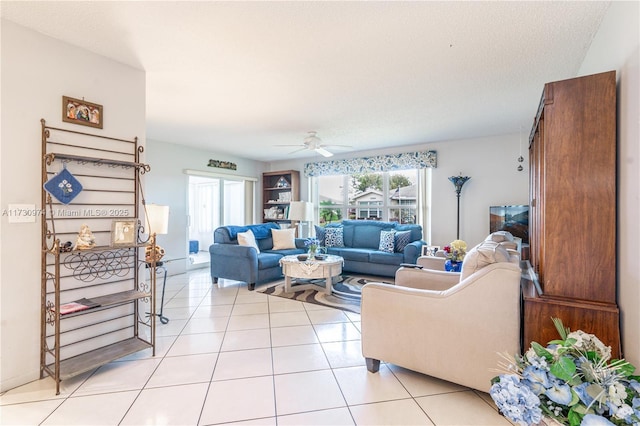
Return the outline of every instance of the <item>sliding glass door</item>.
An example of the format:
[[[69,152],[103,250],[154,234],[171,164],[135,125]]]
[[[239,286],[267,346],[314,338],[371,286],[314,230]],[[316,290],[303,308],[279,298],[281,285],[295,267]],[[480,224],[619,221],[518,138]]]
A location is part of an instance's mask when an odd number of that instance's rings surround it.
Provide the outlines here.
[[[219,177],[189,175],[188,191],[189,197],[189,227],[188,231],[189,249],[189,260],[191,265],[201,265],[209,262],[209,247],[213,242],[213,232],[217,227],[225,225],[244,225],[248,209],[252,208],[252,202],[246,202],[253,199],[253,182],[241,179],[237,180]]]

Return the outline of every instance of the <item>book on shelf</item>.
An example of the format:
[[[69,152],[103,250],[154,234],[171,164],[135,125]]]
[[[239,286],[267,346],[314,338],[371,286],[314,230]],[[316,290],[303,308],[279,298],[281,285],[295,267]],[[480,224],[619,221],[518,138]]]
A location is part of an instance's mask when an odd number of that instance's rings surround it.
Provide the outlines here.
[[[60,314],[63,315],[77,312],[93,308],[101,306],[99,304],[94,302],[89,299],[84,298],[68,303],[60,305]]]

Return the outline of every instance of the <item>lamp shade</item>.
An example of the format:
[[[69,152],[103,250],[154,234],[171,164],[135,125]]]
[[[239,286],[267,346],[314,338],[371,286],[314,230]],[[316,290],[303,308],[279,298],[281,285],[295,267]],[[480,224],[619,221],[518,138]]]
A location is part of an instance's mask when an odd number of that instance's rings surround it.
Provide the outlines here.
[[[313,203],[305,201],[291,201],[289,208],[289,219],[296,221],[313,221]]]
[[[169,206],[158,205],[154,204],[150,204],[145,206],[147,217],[148,222],[149,234],[167,234],[168,232],[169,210]]]

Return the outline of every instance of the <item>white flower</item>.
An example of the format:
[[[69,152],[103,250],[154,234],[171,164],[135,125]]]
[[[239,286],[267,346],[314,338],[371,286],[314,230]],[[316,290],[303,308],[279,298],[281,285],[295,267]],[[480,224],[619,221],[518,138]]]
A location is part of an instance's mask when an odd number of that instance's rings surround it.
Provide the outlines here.
[[[617,406],[621,406],[626,398],[627,397],[627,393],[624,386],[620,383],[610,384],[608,391],[608,394],[611,401],[613,403]]]
[[[611,358],[611,346],[605,346],[595,335],[586,333],[580,330],[573,332],[569,333],[567,337],[576,340],[574,347],[582,351],[592,351],[597,352],[602,359],[607,360]]]

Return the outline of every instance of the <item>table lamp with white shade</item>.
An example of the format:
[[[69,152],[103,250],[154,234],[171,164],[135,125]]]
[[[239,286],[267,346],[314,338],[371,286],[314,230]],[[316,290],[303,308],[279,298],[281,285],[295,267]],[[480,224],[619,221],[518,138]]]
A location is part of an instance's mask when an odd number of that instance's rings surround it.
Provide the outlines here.
[[[154,204],[144,204],[149,235],[149,244],[145,251],[145,260],[148,262],[159,262],[165,253],[164,249],[156,244],[156,236],[159,235],[168,233],[169,210],[169,206],[158,205]]]
[[[302,232],[307,222],[311,222],[314,220],[313,203],[306,201],[291,201],[289,208],[289,219],[292,221],[299,221],[298,230],[298,234],[300,238],[305,238],[309,236],[307,232]]]

